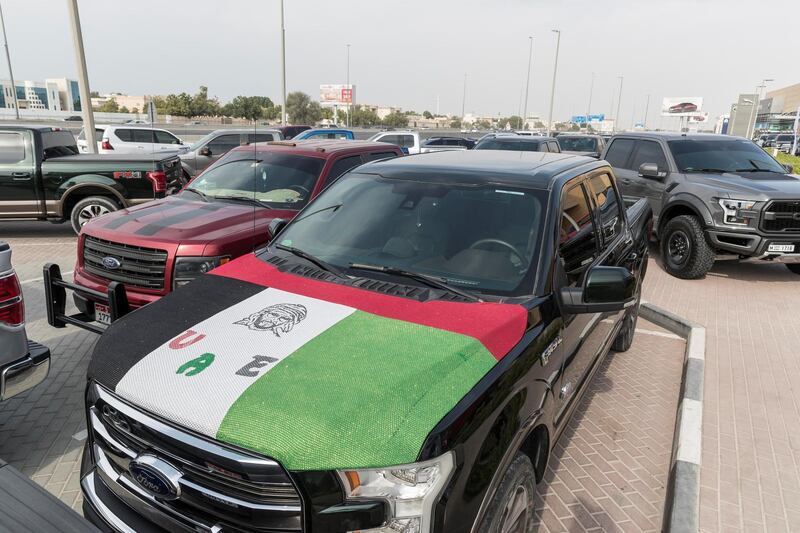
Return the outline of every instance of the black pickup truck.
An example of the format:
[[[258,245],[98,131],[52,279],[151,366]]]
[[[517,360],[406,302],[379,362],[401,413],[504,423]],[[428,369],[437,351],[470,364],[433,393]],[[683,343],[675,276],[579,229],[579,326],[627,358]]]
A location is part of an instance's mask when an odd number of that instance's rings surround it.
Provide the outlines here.
[[[644,199],[624,209],[609,165],[589,157],[531,152],[453,151],[369,163],[343,175],[285,226],[271,224],[276,236],[267,247],[232,261],[113,323],[99,340],[89,366],[86,405],[89,432],[81,472],[85,516],[105,530],[148,532],[169,531],[394,532],[469,532],[528,531],[533,521],[534,485],[544,477],[548,456],[608,350],[627,350],[632,343],[647,260],[651,212]]]
[[[687,279],[703,278],[717,259],[769,261],[784,264],[792,272],[800,275],[800,177],[792,174],[793,168],[780,164],[751,140],[726,135],[659,133],[628,133],[614,136],[603,156],[614,168],[620,190],[626,197],[647,198],[655,214],[656,223],[654,235],[659,239],[664,268],[674,276]]]
[[[60,222],[69,221],[77,234],[88,220],[112,211],[164,197],[169,187],[181,180],[181,165],[177,154],[163,155],[79,155],[76,140],[71,132],[57,128],[37,126],[5,125],[0,128],[0,219],[28,219]]]

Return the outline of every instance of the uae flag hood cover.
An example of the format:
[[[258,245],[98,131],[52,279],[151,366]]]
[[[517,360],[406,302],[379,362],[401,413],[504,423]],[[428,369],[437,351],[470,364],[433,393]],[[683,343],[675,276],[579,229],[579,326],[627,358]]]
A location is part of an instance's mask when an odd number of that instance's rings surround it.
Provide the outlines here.
[[[236,260],[193,282],[189,288],[177,291],[115,323],[99,340],[89,367],[89,378],[114,391],[122,399],[189,430],[278,460],[289,470],[316,470],[381,467],[415,462],[429,432],[522,337],[528,315],[522,306],[496,303],[422,302],[287,274],[251,254]]]

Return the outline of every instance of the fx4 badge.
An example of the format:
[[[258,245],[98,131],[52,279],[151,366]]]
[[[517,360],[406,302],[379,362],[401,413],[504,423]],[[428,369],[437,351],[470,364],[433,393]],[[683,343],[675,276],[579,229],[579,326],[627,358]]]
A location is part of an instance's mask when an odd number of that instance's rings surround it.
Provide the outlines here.
[[[247,326],[250,330],[261,331],[271,331],[275,336],[280,337],[282,333],[289,333],[294,327],[305,319],[307,315],[307,310],[305,306],[298,304],[283,303],[272,305],[252,314],[246,318],[236,322],[234,324]]]
[[[551,356],[562,342],[562,336],[557,336],[543,351],[541,354],[542,365],[545,366],[548,364],[550,356]]]

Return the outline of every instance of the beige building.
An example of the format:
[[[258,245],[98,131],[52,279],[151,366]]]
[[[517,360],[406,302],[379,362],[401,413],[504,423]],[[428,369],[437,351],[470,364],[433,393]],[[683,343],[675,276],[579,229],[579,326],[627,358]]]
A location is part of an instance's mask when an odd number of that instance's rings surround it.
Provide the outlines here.
[[[93,110],[98,108],[111,99],[115,100],[120,108],[125,107],[131,112],[135,109],[139,112],[144,112],[146,97],[144,96],[137,96],[113,93],[91,98]]]
[[[800,83],[786,87],[767,92],[766,98],[772,100],[770,107],[770,113],[794,114],[800,106]]]

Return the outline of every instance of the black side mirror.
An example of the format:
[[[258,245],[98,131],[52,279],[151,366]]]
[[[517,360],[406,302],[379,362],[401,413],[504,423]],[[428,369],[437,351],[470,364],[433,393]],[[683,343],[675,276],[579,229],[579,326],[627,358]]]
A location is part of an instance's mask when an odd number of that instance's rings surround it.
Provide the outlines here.
[[[788,174],[792,174],[794,173],[794,169],[793,165],[789,164],[784,164],[783,166]]]
[[[562,308],[565,312],[573,314],[621,311],[635,304],[636,300],[636,279],[628,269],[621,267],[597,266],[588,271],[583,288],[561,288],[560,297]]]
[[[210,157],[211,155],[211,151],[209,147],[207,146],[203,147],[198,151],[199,155],[204,156]]]
[[[273,238],[278,235],[289,222],[285,219],[279,218],[275,218],[269,223],[268,227],[268,231],[271,238]]]
[[[644,177],[650,179],[661,179],[666,177],[666,172],[659,171],[658,166],[654,163],[644,163],[640,165],[638,170],[639,176]]]

